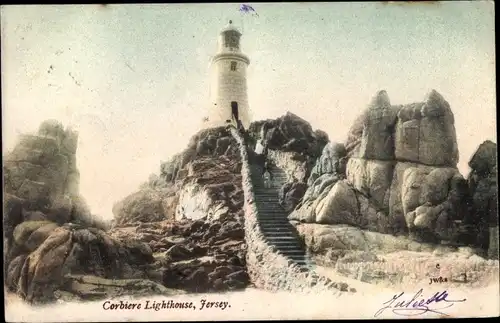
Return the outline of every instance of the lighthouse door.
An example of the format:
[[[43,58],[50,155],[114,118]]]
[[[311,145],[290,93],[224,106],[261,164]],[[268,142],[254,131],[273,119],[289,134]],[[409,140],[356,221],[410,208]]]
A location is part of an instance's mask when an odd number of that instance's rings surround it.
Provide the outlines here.
[[[233,119],[236,123],[237,124],[239,119],[238,112],[238,103],[234,101],[231,102],[232,117]]]

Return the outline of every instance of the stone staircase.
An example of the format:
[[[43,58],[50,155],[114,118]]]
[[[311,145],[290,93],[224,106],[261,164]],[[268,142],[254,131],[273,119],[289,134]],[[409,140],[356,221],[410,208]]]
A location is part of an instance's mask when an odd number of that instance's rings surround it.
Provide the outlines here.
[[[285,256],[305,270],[314,270],[314,265],[304,248],[303,244],[294,227],[287,218],[288,214],[280,205],[278,194],[280,189],[287,181],[286,173],[281,169],[273,165],[270,169],[273,177],[272,182],[269,188],[265,187],[262,175],[262,167],[255,165],[251,165],[251,176],[254,189],[255,201],[258,212],[258,222],[268,244],[274,246],[278,252]]]

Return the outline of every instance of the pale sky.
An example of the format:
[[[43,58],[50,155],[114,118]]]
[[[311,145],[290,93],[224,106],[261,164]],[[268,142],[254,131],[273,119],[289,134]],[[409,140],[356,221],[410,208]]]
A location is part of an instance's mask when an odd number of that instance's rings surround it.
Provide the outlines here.
[[[479,144],[488,139],[496,141],[494,29],[494,2],[460,2],[435,4],[402,5],[375,3],[290,3],[254,4],[258,17],[240,14],[238,3],[213,4],[117,5],[2,6],[1,16],[2,38],[2,117],[4,151],[13,147],[19,133],[35,131],[44,119],[55,118],[79,128],[80,134],[77,160],[81,175],[81,191],[95,213],[107,218],[112,217],[111,208],[114,203],[132,192],[154,172],[158,173],[160,162],[185,148],[188,140],[200,127],[199,122],[209,104],[209,63],[216,50],[218,33],[231,18],[242,32],[242,49],[251,60],[248,72],[249,103],[253,119],[274,118],[290,111],[309,121],[315,129],[325,130],[333,141],[343,141],[351,124],[378,90],[386,89],[393,105],[422,101],[429,89],[435,89],[447,99],[454,111],[460,156],[459,168],[464,176],[468,173],[467,162]]]

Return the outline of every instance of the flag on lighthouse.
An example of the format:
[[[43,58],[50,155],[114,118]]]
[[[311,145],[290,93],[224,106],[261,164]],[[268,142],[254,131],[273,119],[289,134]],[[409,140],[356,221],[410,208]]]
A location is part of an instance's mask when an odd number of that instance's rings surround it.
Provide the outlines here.
[[[254,15],[258,17],[258,14],[252,6],[245,4],[241,4],[240,7],[239,11],[243,13],[244,14],[249,14]]]

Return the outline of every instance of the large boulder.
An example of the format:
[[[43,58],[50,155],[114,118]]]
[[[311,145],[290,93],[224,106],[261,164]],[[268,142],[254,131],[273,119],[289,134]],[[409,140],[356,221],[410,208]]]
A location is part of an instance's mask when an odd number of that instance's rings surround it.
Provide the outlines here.
[[[355,189],[367,196],[368,196],[382,209],[388,210],[391,183],[395,161],[376,160],[359,158],[349,158],[346,174],[347,180],[353,185]]]
[[[23,221],[23,204],[24,200],[17,197],[13,195],[5,193],[3,200],[3,224],[4,236],[8,242],[7,247],[13,239],[13,234],[15,227]]]
[[[454,125],[454,116],[447,101],[438,93],[433,89],[428,95],[424,102],[401,107],[398,113],[395,134],[395,159],[402,160],[435,166],[448,166],[455,167],[458,161],[458,147],[456,139],[456,133]]]
[[[26,221],[17,226],[14,232],[15,243],[21,247],[24,252],[10,262],[7,273],[8,288],[30,302],[41,303],[53,301],[56,297],[55,290],[66,290],[74,283],[68,282],[67,275],[76,275],[81,274],[113,279],[126,279],[139,276],[146,277],[143,267],[154,260],[151,249],[145,244],[140,242],[116,240],[102,230],[95,228],[85,228],[71,224],[67,224],[62,227],[48,221]]]
[[[323,148],[328,142],[328,136],[323,131],[313,131],[311,125],[303,119],[292,113],[288,112],[283,116],[273,120],[267,120],[255,122],[250,125],[249,130],[250,135],[254,142],[258,139],[264,139],[267,144],[269,149],[278,150],[286,152],[295,152],[299,154],[307,155],[316,158],[320,156]]]
[[[113,213],[115,217],[115,225],[118,225],[140,221],[147,222],[152,222],[165,220],[169,218],[174,219],[174,213],[166,214],[166,211],[172,208],[165,200],[171,196],[163,190],[157,190],[150,188],[145,188],[128,196],[113,206]]]
[[[324,174],[332,174],[345,175],[345,170],[347,158],[346,157],[346,150],[344,145],[340,143],[329,142],[323,149],[321,156],[317,159],[315,164],[308,179],[307,184],[309,187],[313,184],[315,180]]]
[[[56,120],[46,120],[40,126],[37,134],[25,134],[21,135],[17,144],[5,157],[4,172],[4,186],[6,193],[16,196],[25,200],[23,207],[28,211],[40,211],[47,215],[52,221],[62,224],[70,221],[73,213],[73,206],[76,200],[80,199],[78,187],[79,173],[76,164],[76,153],[78,138],[78,133],[68,127],[64,129],[63,125]]]
[[[388,94],[384,90],[377,93],[370,104],[365,114],[362,135],[359,150],[350,157],[356,157],[368,159],[385,160],[394,160],[394,129],[396,121],[397,109],[391,106]]]
[[[385,233],[409,235],[413,239],[432,242],[444,241],[454,243],[468,244],[473,234],[468,206],[469,194],[465,180],[457,170],[458,154],[453,114],[448,103],[440,94],[432,89],[423,102],[392,106],[386,91],[379,91],[354,123],[349,131],[345,145],[325,148],[312,171],[304,197],[289,218],[306,222],[314,222],[326,224],[348,224],[363,229]],[[340,165],[331,166],[327,160],[346,160],[345,173],[338,169]],[[480,161],[489,158],[477,157],[478,164],[489,164]],[[323,171],[333,175],[321,175]]]
[[[349,184],[344,180],[336,183],[325,198],[320,201],[316,207],[316,222],[324,224],[345,224],[358,225],[359,209],[355,192]]]
[[[307,184],[300,182],[293,182],[291,183],[287,183],[280,188],[279,195],[279,202],[287,212],[293,211],[300,201],[304,195],[307,188]]]
[[[470,218],[470,222],[476,224],[475,228],[478,244],[488,250],[489,256],[493,258],[498,258],[498,223],[499,223],[497,203],[498,199],[497,168],[497,145],[489,140],[482,143],[469,161],[469,165],[471,169],[468,178],[468,184],[472,200],[471,212],[476,216]]]

